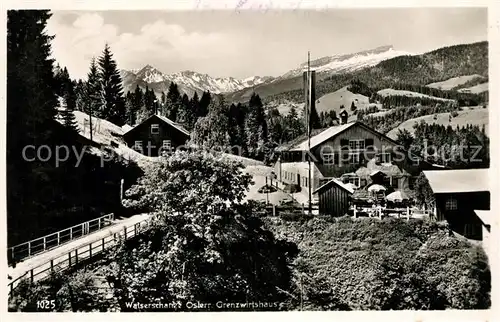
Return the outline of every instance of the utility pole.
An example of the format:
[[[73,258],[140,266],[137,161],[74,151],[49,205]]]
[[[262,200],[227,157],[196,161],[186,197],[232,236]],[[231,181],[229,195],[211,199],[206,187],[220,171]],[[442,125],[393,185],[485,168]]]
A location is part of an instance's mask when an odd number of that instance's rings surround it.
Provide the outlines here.
[[[312,191],[311,182],[312,184],[311,175],[310,145],[311,133],[311,112],[310,110],[312,106],[311,98],[313,97],[311,92],[313,89],[312,79],[310,69],[310,53],[308,50],[308,64],[307,75],[308,85],[307,83],[308,89],[308,94],[306,106],[307,114],[307,124],[308,146],[308,151],[307,155],[308,159],[308,193],[309,205],[308,209],[309,211],[309,215],[312,215]]]
[[[93,141],[93,135],[92,131],[93,133],[92,120],[92,105],[93,103],[90,104],[89,118],[90,134],[90,140]]]

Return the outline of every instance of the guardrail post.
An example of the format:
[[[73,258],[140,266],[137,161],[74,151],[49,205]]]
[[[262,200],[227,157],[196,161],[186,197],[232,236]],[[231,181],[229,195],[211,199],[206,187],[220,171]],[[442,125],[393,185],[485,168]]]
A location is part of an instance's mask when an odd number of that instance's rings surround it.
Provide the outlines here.
[[[75,249],[75,263],[77,266],[78,262],[78,249]]]
[[[357,209],[355,206],[353,209],[354,218],[357,218]]]
[[[124,239],[127,239],[127,228],[128,227],[124,226]]]
[[[134,236],[137,236],[137,224],[138,223],[134,224]]]
[[[92,243],[90,243],[89,246],[89,258],[93,257],[92,256]]]
[[[44,237],[43,240],[43,248],[45,252],[46,249],[46,237]]]
[[[100,231],[101,225],[101,218],[99,218],[98,221],[98,228]]]
[[[273,204],[272,213],[273,216],[276,216],[276,205]]]
[[[31,242],[28,242],[28,257],[31,256]]]
[[[70,229],[70,240],[74,239],[72,237],[72,226]]]
[[[60,245],[60,230],[57,234],[57,245]]]
[[[31,269],[30,272],[30,278],[32,284],[34,282],[34,278],[33,269]]]
[[[68,265],[70,268],[72,264],[71,261],[71,252],[69,252],[68,255]]]
[[[50,261],[51,270],[53,273],[54,269],[54,265],[53,260]]]
[[[408,222],[410,218],[410,211],[408,206],[406,211],[407,217]]]
[[[304,203],[302,203],[302,214],[304,214]]]
[[[104,252],[105,249],[105,240],[103,237],[102,242],[102,248]]]
[[[82,236],[85,235],[85,223],[82,223],[81,225],[82,227],[81,231],[82,229]]]

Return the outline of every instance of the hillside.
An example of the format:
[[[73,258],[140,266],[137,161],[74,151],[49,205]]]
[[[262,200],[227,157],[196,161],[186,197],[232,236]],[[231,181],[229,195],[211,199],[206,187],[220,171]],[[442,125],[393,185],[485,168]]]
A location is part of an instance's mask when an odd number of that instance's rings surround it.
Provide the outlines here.
[[[382,46],[377,48],[354,53],[344,54],[323,57],[310,61],[311,68],[316,71],[317,82],[333,75],[349,73],[369,67],[374,66],[384,60],[403,55],[410,55],[410,53],[396,50],[391,46]],[[296,68],[289,71],[281,76],[262,84],[255,86],[255,91],[263,98],[286,92],[294,91],[294,94],[301,94],[302,82],[302,74],[307,66],[307,62],[304,62]],[[253,92],[253,88],[248,88],[236,92],[227,94],[228,100],[238,102],[247,101]]]
[[[320,97],[326,94],[336,91],[349,84],[351,80],[357,79],[365,83],[371,88],[381,89],[390,88],[399,83],[422,85],[445,81],[451,78],[466,75],[478,75],[488,77],[488,41],[445,47],[421,55],[405,56],[400,56],[382,61],[376,65],[352,72],[329,75],[321,72],[317,76],[316,97]],[[302,77],[298,76],[293,78],[277,79],[272,82],[256,86],[254,91],[267,101],[286,99],[298,102],[303,100],[302,83]],[[231,101],[237,101],[248,100],[252,90],[244,90],[229,94],[226,97]]]
[[[416,92],[405,90],[397,90],[389,88],[378,90],[377,94],[383,97],[391,96],[395,96],[395,95],[399,96],[414,97],[430,99],[437,100],[445,102],[451,102],[454,100],[436,97]]]
[[[136,162],[138,166],[144,169],[150,166],[151,162],[155,162],[159,159],[146,156],[128,147],[122,139],[121,136],[127,131],[122,128],[108,121],[95,117],[92,118],[94,130],[92,140],[107,148],[112,150],[124,159]],[[88,114],[78,111],[74,111],[74,113],[79,132],[79,134],[88,139],[90,139],[90,128],[88,124],[89,119]],[[90,146],[89,150],[94,154],[101,155],[103,152],[96,148]],[[111,141],[118,143],[118,147],[111,147]],[[59,120],[57,121],[61,122],[63,121]]]
[[[489,113],[487,108],[477,107],[473,109],[467,109],[462,111],[458,111],[458,116],[452,117],[450,123],[450,113],[444,113],[434,114],[438,117],[434,121],[434,115],[428,115],[411,119],[404,122],[397,127],[388,132],[387,136],[395,140],[399,129],[405,129],[412,133],[414,132],[413,126],[417,123],[423,121],[430,124],[434,123],[447,126],[447,125],[451,125],[454,129],[457,125],[461,127],[468,124],[481,126],[485,124],[485,130],[488,134]]]
[[[318,73],[321,72],[325,72],[331,74],[351,72],[367,67],[375,65],[384,60],[403,55],[412,55],[409,53],[404,51],[394,50],[393,45],[383,46],[368,50],[354,53],[329,56],[324,57],[310,61],[310,67]],[[287,78],[301,76],[303,72],[307,67],[307,62],[303,62],[299,67],[288,72],[281,76],[283,78]]]
[[[444,81],[432,83],[427,85],[426,86],[443,90],[449,90],[453,89],[458,86],[463,85],[469,82],[479,79],[484,79],[484,77],[476,74],[477,75],[467,75],[455,77],[448,79]]]
[[[487,82],[485,83],[483,83],[470,87],[459,89],[458,92],[466,93],[470,93],[477,94],[487,92],[489,89],[489,83]]]

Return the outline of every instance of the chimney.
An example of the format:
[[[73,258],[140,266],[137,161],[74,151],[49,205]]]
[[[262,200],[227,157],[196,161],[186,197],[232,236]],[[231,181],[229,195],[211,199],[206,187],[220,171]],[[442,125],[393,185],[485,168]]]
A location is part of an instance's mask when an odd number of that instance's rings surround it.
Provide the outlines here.
[[[348,120],[348,114],[345,110],[341,112],[339,116],[340,116],[341,124],[346,124]]]

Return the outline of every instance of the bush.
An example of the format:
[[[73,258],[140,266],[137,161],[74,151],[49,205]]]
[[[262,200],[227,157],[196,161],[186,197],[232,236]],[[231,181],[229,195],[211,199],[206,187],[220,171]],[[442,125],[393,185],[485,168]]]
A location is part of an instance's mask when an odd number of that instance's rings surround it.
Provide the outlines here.
[[[411,220],[391,218],[380,220],[373,218],[362,218],[317,216],[304,222],[297,217],[285,215],[272,222],[267,222],[273,232],[299,244],[300,253],[294,262],[294,278],[297,283],[295,297],[303,296],[303,309],[316,310],[324,309],[339,310],[368,310],[439,309],[486,308],[490,306],[491,279],[487,259],[482,250],[450,235],[446,224],[424,220]],[[298,308],[300,304],[297,300],[291,308]]]

